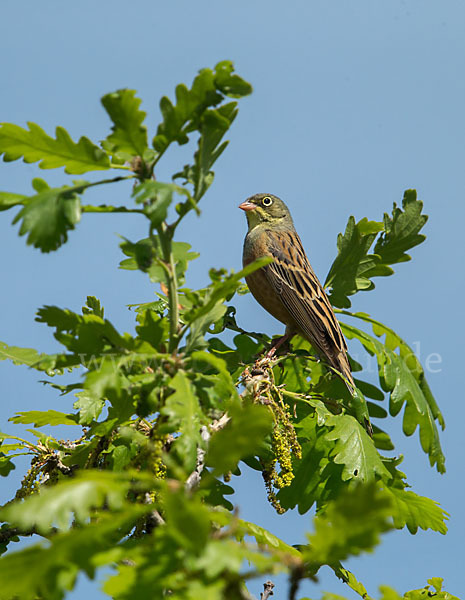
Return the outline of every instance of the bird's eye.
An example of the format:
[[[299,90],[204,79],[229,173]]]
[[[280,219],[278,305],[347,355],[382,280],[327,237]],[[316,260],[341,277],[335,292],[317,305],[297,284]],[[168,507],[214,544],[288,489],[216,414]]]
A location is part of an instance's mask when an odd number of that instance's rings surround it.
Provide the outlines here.
[[[265,207],[271,206],[271,205],[273,202],[272,198],[268,196],[265,196],[262,200],[262,202],[263,206],[267,206]]]

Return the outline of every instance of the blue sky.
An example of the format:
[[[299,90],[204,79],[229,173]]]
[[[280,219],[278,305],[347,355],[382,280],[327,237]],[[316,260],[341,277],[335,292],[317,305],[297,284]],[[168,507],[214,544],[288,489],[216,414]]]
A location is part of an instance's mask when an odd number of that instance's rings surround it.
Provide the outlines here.
[[[190,83],[197,70],[227,58],[233,60],[239,73],[254,85],[254,94],[243,101],[229,137],[231,143],[216,167],[216,180],[203,202],[201,219],[191,215],[179,232],[179,239],[189,241],[202,256],[192,264],[188,282],[196,287],[205,284],[209,267],[239,268],[246,224],[238,203],[256,191],[280,195],[288,204],[315,271],[323,280],[335,255],[337,233],[344,229],[349,214],[379,220],[407,188],[416,188],[430,218],[426,227],[427,241],[412,251],[413,261],[396,267],[396,275],[378,282],[375,291],[356,296],[353,305],[392,326],[411,344],[417,344],[422,360],[436,352],[440,358],[428,380],[446,417],[447,428],[441,438],[449,469],[444,477],[431,470],[416,437],[403,438],[399,417],[388,428],[405,458],[403,466],[416,492],[436,498],[451,515],[448,536],[422,532],[414,536],[402,531],[388,534],[374,554],[350,560],[349,565],[374,595],[379,584],[391,584],[400,592],[423,586],[429,576],[445,577],[447,589],[459,596],[463,588],[463,427],[458,416],[462,411],[463,327],[460,308],[465,291],[463,269],[465,86],[465,5],[459,0],[355,0],[351,1],[295,0],[286,5],[275,0],[227,3],[202,0],[162,2],[144,0],[81,2],[4,0],[1,4],[1,120],[22,125],[32,120],[51,133],[57,124],[66,127],[74,137],[84,134],[97,141],[107,135],[110,123],[98,100],[103,94],[125,86],[136,89],[148,114],[148,125],[152,133],[159,119],[158,100],[180,82]],[[60,252],[44,255],[26,245],[11,225],[12,212],[1,213],[2,281],[0,339],[10,344],[54,351],[57,344],[46,327],[34,322],[35,310],[47,303],[79,310],[88,294],[101,298],[108,317],[122,330],[133,330],[133,315],[125,305],[152,299],[153,287],[141,274],[118,271],[120,234],[134,240],[146,236],[143,219],[87,215]],[[17,410],[52,408],[68,411],[71,401],[36,383],[38,374],[2,362],[2,429],[14,427],[4,421]],[[259,479],[248,474],[236,497],[243,517],[256,521],[292,543],[300,542],[311,518],[290,513],[278,519],[271,508],[263,509],[265,493]],[[61,171],[39,171],[35,165],[0,163],[0,190],[30,193],[30,180],[38,174],[54,185],[66,182]],[[248,296],[237,300],[240,325],[274,334],[283,328]],[[127,203],[128,185],[89,191],[89,202]],[[319,585],[309,584],[301,592],[316,598],[321,589],[353,597],[330,573],[322,572]],[[157,176],[166,180],[183,165],[191,147],[170,150]],[[101,598],[97,583],[83,580],[71,597]],[[2,483],[2,500],[6,500],[14,490]],[[285,582],[280,578],[275,596],[283,598]],[[258,583],[251,591],[258,596],[262,588]]]

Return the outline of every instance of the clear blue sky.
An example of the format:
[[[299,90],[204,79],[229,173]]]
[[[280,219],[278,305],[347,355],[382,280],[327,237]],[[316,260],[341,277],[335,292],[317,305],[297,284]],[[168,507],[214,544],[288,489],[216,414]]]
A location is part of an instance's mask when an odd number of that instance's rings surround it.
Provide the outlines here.
[[[215,182],[203,202],[201,220],[191,215],[179,235],[202,254],[192,266],[189,282],[197,287],[205,283],[209,266],[239,268],[246,220],[236,206],[246,197],[259,191],[273,192],[287,201],[313,266],[323,280],[334,256],[336,236],[351,215],[379,220],[408,187],[417,189],[429,216],[426,243],[412,251],[414,261],[397,266],[395,276],[378,282],[376,291],[356,296],[353,308],[366,311],[395,328],[409,343],[418,345],[422,359],[437,352],[442,361],[428,379],[446,418],[447,428],[441,438],[447,459],[447,473],[444,477],[431,470],[415,436],[403,438],[399,417],[389,427],[399,452],[407,454],[403,467],[416,492],[438,499],[451,516],[449,535],[397,532],[388,534],[374,555],[363,556],[348,563],[374,596],[380,583],[393,584],[399,592],[423,586],[431,575],[445,577],[447,589],[459,596],[463,591],[463,445],[463,331],[464,263],[465,5],[459,0],[333,0],[295,0],[286,4],[273,0],[222,2],[83,0],[79,2],[2,0],[0,7],[1,105],[0,120],[20,124],[34,120],[51,133],[56,125],[64,125],[74,137],[84,134],[98,141],[106,136],[110,124],[98,100],[103,94],[125,86],[139,90],[152,132],[159,116],[158,101],[162,94],[172,95],[177,82],[190,83],[197,70],[227,58],[233,60],[239,73],[254,85],[254,94],[241,102],[240,111],[229,137],[231,144],[218,163]],[[119,271],[118,233],[135,240],[145,236],[145,225],[137,218],[86,216],[64,249],[46,256],[27,246],[11,226],[12,212],[0,213],[2,279],[0,340],[50,352],[58,347],[48,329],[33,321],[36,309],[48,303],[78,310],[89,293],[102,299],[107,315],[121,330],[133,330],[133,317],[125,305],[152,299],[153,288],[143,275]],[[17,410],[52,408],[68,411],[71,401],[38,384],[38,373],[1,363],[2,429],[14,427],[4,421]],[[243,518],[255,520],[292,543],[300,541],[311,517],[288,513],[278,519],[270,508],[264,511],[265,493],[259,479],[249,475],[236,496]],[[30,194],[30,179],[38,174],[55,185],[67,181],[62,171],[39,171],[34,164],[0,163],[0,189]],[[279,334],[282,328],[249,297],[238,300],[238,317],[242,326]],[[331,574],[322,571],[319,585],[308,584],[301,593],[316,598],[322,589],[353,597]],[[128,187],[92,191],[89,200],[117,204],[126,202]],[[183,165],[188,149],[172,150],[157,175],[162,180]],[[70,598],[101,599],[98,584],[83,580]],[[275,598],[283,598],[285,582],[279,578]],[[2,501],[14,491],[2,484]],[[252,590],[257,597],[262,589],[258,583]]]

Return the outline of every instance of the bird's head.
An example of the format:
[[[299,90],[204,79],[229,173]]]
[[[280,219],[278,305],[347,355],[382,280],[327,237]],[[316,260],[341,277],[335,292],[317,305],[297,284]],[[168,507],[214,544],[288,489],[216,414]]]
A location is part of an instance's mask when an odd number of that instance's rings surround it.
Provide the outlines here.
[[[264,225],[268,227],[282,227],[284,228],[293,227],[292,219],[289,210],[284,202],[279,198],[271,194],[259,193],[250,197],[238,207],[245,211],[250,231],[258,225]]]

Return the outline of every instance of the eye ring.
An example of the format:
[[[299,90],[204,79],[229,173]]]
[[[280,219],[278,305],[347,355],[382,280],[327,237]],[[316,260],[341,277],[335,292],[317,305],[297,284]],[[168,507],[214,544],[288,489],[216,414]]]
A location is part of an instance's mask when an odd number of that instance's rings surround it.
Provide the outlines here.
[[[268,207],[272,205],[273,201],[271,197],[267,196],[265,196],[262,200],[262,205]]]

